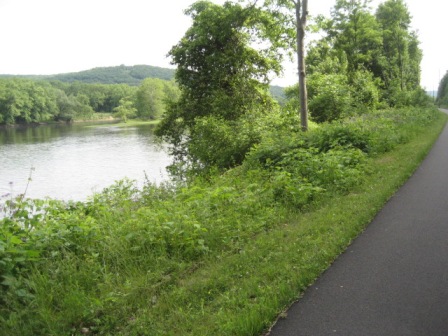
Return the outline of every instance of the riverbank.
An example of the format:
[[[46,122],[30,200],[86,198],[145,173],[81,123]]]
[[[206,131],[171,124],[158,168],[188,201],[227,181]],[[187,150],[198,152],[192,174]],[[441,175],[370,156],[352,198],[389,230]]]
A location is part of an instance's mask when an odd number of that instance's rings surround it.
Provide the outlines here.
[[[117,127],[139,126],[142,125],[157,125],[161,120],[150,120],[132,119],[128,119],[127,122],[123,122],[120,118],[115,118],[109,115],[98,118],[90,119],[79,119],[71,121],[53,121],[36,123],[24,124],[0,124],[0,130],[4,129],[15,128],[19,128],[36,127],[48,125],[57,125],[72,124],[104,123],[106,126],[112,124]],[[101,124],[95,124],[97,125],[92,125],[92,127],[101,127]]]
[[[446,122],[446,116],[433,110],[385,111],[340,123],[321,126],[303,138],[298,138],[297,144],[310,143],[320,148],[335,146],[329,150],[286,146],[278,137],[260,145],[243,166],[206,181],[197,181],[188,187],[146,185],[142,192],[125,182],[114,185],[88,202],[68,205],[50,201],[51,210],[46,215],[31,221],[19,215],[7,223],[10,245],[20,252],[23,260],[6,264],[15,271],[1,297],[0,320],[10,335],[68,334],[165,335],[258,335],[268,328],[279,313],[297,297],[334,259],[369,222],[386,201],[407,178],[422,160]],[[29,231],[14,231],[15,223],[23,223],[34,228]],[[19,290],[23,293],[22,299],[13,294]],[[307,180],[298,175],[309,173]]]
[[[119,119],[114,119],[115,123],[113,123],[114,128],[115,127],[132,127],[146,125],[156,125],[160,123],[160,120],[147,120],[133,119],[129,119],[125,122],[124,122]],[[91,127],[106,127],[111,124],[107,124],[103,125],[97,125]]]
[[[109,113],[96,113],[99,115],[91,118],[83,118],[72,120],[66,121],[68,120],[62,120],[56,121],[54,120],[42,122],[21,123],[15,124],[0,124],[0,129],[17,128],[37,127],[41,126],[52,125],[62,125],[69,124],[84,123],[107,122],[119,122],[120,119],[115,118]]]

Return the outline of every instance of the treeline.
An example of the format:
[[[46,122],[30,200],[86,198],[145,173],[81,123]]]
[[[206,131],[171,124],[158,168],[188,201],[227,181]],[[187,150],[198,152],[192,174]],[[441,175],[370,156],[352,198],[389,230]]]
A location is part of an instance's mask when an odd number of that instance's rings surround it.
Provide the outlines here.
[[[164,99],[175,99],[178,90],[174,82],[153,78],[144,79],[139,86],[132,86],[125,84],[89,84],[80,82],[66,83],[59,81],[38,81],[20,78],[2,78],[0,82],[0,124],[20,124],[39,123],[53,121],[71,121],[79,119],[96,119],[96,113],[116,113],[117,117],[126,118],[131,116],[147,119],[157,119],[164,113]]]
[[[440,82],[437,94],[437,98],[436,102],[438,106],[444,107],[447,108],[448,106],[448,70]]]
[[[420,63],[422,59],[422,52],[416,32],[411,30],[411,16],[403,0],[389,0],[379,5],[375,12],[371,12],[369,5],[370,1],[351,1],[337,0],[330,17],[318,17],[315,26],[324,37],[311,44],[306,60],[308,75],[309,107],[312,118],[316,121],[332,120],[360,110],[425,104],[429,101],[420,86]]]

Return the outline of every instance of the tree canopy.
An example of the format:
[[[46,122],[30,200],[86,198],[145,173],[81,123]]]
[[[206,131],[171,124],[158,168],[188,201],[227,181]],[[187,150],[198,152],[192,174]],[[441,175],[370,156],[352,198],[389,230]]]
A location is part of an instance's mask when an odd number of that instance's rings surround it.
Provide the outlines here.
[[[177,65],[175,77],[181,92],[178,100],[170,103],[165,115],[156,133],[172,145],[171,152],[179,162],[199,167],[217,166],[223,168],[240,163],[248,149],[256,140],[253,133],[249,130],[250,120],[271,110],[275,104],[269,93],[269,77],[271,73],[280,73],[280,57],[272,47],[275,43],[265,33],[269,18],[264,11],[250,5],[245,7],[240,4],[228,2],[221,6],[207,1],[197,1],[185,13],[193,18],[193,24],[178,44],[171,49],[170,54],[173,64]],[[212,143],[217,147],[212,149],[215,154],[211,156],[209,150]],[[220,134],[220,142],[215,141],[215,131]],[[268,46],[259,48],[263,43]]]
[[[444,107],[448,107],[448,70],[441,80],[438,88],[437,99],[437,104],[440,106]]]
[[[95,119],[95,113],[118,113],[117,107],[122,112],[130,109],[123,106],[129,103],[137,109],[136,113],[126,113],[126,117],[138,116],[143,119],[152,119],[159,118],[164,112],[166,99],[177,100],[178,90],[176,84],[172,81],[148,78],[138,87],[125,84],[91,84],[80,82],[66,83],[58,81],[36,80],[21,78],[0,78],[0,124],[21,124],[38,123],[52,121],[71,121],[77,119]]]
[[[387,0],[378,7],[374,14],[370,9],[371,0],[337,0],[329,18],[320,16],[316,20],[316,26],[323,36],[312,43],[307,56],[307,68],[309,73],[310,107],[311,117],[317,121],[330,121],[356,112],[361,109],[373,109],[379,106],[399,106],[422,103],[428,103],[420,86],[420,64],[422,56],[417,34],[410,29],[411,16],[403,0]]]

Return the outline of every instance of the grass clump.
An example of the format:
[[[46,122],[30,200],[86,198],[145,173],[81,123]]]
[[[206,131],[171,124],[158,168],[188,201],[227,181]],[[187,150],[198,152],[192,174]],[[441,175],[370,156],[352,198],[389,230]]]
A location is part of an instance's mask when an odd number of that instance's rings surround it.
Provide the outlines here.
[[[148,185],[138,191],[131,181],[121,181],[93,197],[87,203],[65,203],[57,201],[29,201],[8,205],[0,225],[0,326],[4,335],[257,335],[266,330],[279,313],[289,304],[318,276],[367,224],[390,196],[415,169],[444,125],[446,117],[432,108],[384,111],[317,127],[307,134],[293,132],[285,136],[273,131],[251,150],[242,166],[206,180],[198,179],[188,185]]]

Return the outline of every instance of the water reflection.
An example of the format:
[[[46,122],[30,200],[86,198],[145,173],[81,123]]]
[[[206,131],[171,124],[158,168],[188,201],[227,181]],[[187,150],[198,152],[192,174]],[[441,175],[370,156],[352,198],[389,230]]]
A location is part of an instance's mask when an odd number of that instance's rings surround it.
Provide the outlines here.
[[[119,127],[112,125],[72,124],[74,125],[49,125],[33,127],[0,129],[0,196],[13,190],[14,194],[21,194],[25,189],[32,168],[32,180],[27,192],[27,197],[38,198],[49,197],[61,199],[83,200],[94,192],[99,191],[110,185],[115,181],[126,177],[137,180],[141,186],[146,174],[151,182],[157,183],[167,178],[165,168],[171,161],[162,146],[157,144],[153,135],[153,126],[149,125],[130,127]]]

